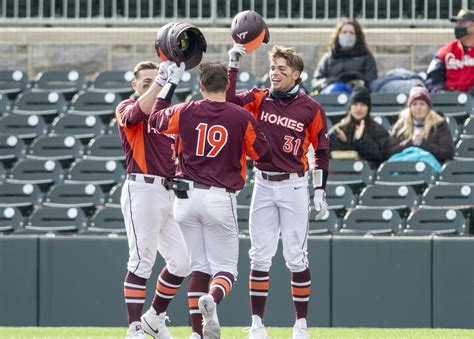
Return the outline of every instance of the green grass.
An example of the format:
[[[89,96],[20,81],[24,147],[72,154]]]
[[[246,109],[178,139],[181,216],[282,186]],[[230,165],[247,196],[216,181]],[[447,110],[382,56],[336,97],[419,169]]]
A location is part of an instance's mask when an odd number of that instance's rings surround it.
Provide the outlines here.
[[[385,329],[363,328],[310,328],[310,334],[311,338],[349,338],[353,339],[364,338],[408,338],[412,339],[427,338],[438,338],[442,339],[453,338],[474,338],[474,330],[450,329]],[[0,327],[0,338],[5,339],[36,338],[110,338],[125,338],[126,328],[75,327]],[[226,327],[222,329],[222,338],[245,338],[249,335],[240,327]],[[267,328],[271,339],[284,338],[291,338],[292,328],[278,328]],[[190,327],[170,327],[170,331],[174,338],[189,338],[191,331]]]

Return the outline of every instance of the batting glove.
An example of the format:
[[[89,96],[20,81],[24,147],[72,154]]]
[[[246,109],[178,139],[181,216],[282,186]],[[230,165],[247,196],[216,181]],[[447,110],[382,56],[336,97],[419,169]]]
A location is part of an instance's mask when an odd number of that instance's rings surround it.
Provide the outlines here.
[[[314,192],[314,196],[313,200],[315,209],[317,213],[315,217],[315,221],[321,220],[326,214],[328,210],[328,205],[326,201],[326,195],[324,190],[322,189],[316,189]]]
[[[185,69],[185,63],[181,62],[179,66],[175,63],[172,63],[168,70],[169,76],[168,81],[173,84],[178,85],[184,73]]]
[[[160,63],[157,77],[155,78],[155,82],[158,86],[163,87],[165,85],[169,75],[168,76],[168,71],[171,64],[171,62],[170,61],[166,61]]]
[[[241,44],[234,44],[234,46],[228,51],[229,59],[229,65],[228,63],[229,68],[236,68],[238,69],[240,65],[240,57],[244,55],[246,51],[245,47]]]

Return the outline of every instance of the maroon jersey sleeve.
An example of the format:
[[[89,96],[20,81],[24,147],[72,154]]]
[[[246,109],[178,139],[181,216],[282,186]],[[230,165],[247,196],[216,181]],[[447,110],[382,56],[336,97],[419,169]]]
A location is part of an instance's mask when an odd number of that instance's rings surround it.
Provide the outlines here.
[[[128,99],[123,101],[117,106],[116,110],[116,114],[117,120],[121,125],[121,126],[130,127],[146,119],[147,115],[142,111],[139,105],[138,101],[132,99]]]
[[[179,134],[179,126],[180,112],[189,104],[185,103],[181,103],[170,107],[165,109],[160,109],[157,106],[157,110],[154,109],[149,119],[149,124],[160,132],[166,134]],[[161,99],[157,100],[160,101]]]
[[[247,127],[244,136],[244,144],[245,150],[247,154],[252,160],[257,161],[261,161],[266,162],[271,161],[272,157],[271,146],[262,130],[258,125],[254,117],[249,114],[249,119]]]

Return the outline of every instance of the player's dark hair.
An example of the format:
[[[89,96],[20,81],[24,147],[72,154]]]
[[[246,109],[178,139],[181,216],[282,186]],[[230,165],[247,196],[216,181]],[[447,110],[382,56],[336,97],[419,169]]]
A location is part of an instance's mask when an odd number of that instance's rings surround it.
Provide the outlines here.
[[[292,48],[285,47],[281,46],[274,46],[269,53],[269,61],[271,62],[278,58],[282,58],[286,60],[288,66],[290,66],[293,70],[297,71],[302,72],[304,68],[304,63],[302,55],[298,53]]]
[[[220,92],[225,92],[228,82],[228,72],[227,68],[224,63],[218,62],[205,62],[200,64],[199,69],[199,79],[204,88],[207,92],[211,92],[215,93]]]
[[[159,66],[157,63],[150,61],[142,61],[144,62],[139,62],[135,67],[133,71],[134,78],[137,79],[138,77],[138,73],[143,70],[154,70],[159,68]]]

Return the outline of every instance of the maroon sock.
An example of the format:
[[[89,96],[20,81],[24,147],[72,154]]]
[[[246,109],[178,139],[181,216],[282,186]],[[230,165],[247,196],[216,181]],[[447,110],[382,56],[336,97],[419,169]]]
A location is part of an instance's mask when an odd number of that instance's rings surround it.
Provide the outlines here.
[[[174,297],[178,291],[184,278],[174,275],[169,272],[165,266],[162,270],[157,280],[156,289],[152,305],[155,310],[157,314],[159,314],[166,311],[169,304]]]
[[[124,281],[124,294],[127,311],[128,319],[128,323],[131,324],[132,322],[139,321],[142,314],[144,304],[146,295],[146,285],[147,279],[139,277],[134,274],[128,271]]]
[[[266,300],[268,295],[269,285],[269,272],[258,271],[256,270],[251,270],[249,278],[249,285],[251,308],[252,315],[257,315],[263,319]]]
[[[203,338],[202,327],[202,315],[199,310],[198,303],[199,298],[203,295],[207,294],[209,290],[209,281],[211,277],[210,275],[199,271],[193,271],[191,274],[188,287],[188,303],[191,321],[192,332],[198,333]]]
[[[211,282],[209,294],[213,297],[214,301],[218,304],[220,303],[222,299],[226,297],[230,292],[235,281],[234,275],[228,272],[223,272],[223,271],[215,274]]]
[[[303,271],[291,274],[291,290],[295,307],[296,315],[296,319],[305,318],[307,317],[309,297],[310,296],[311,278],[309,268]]]

